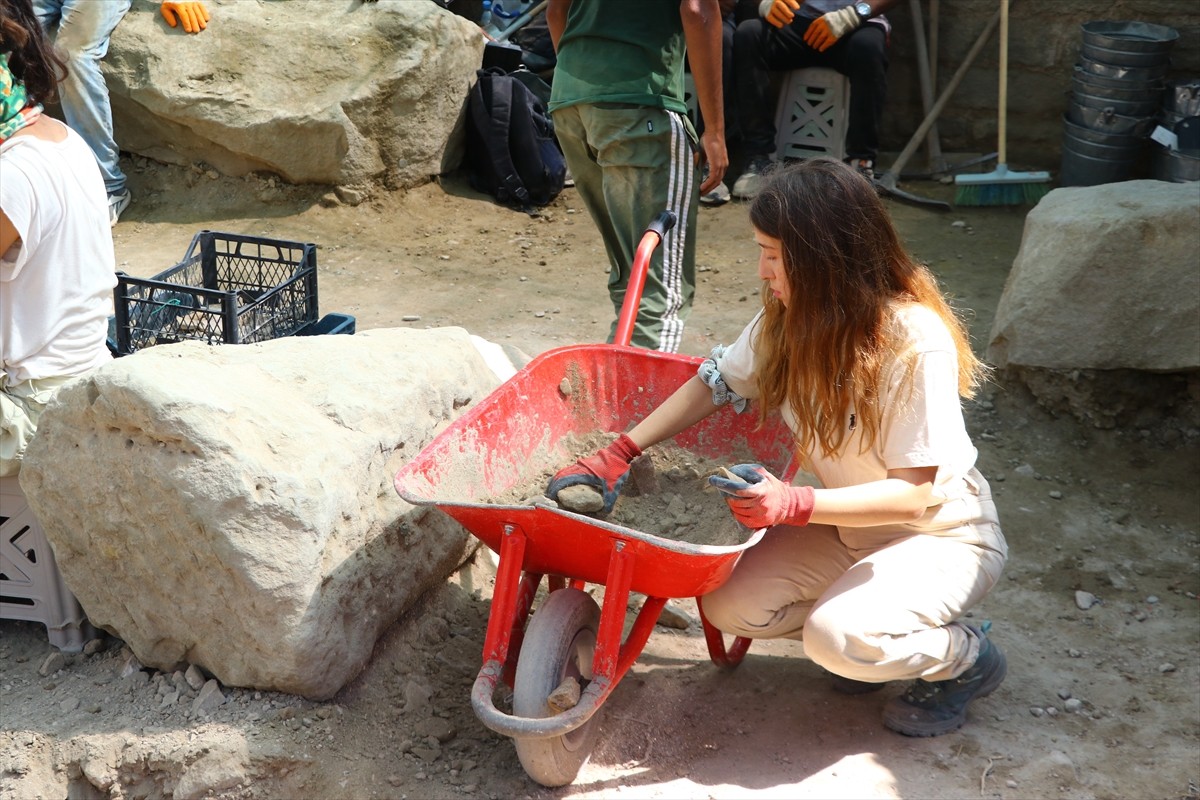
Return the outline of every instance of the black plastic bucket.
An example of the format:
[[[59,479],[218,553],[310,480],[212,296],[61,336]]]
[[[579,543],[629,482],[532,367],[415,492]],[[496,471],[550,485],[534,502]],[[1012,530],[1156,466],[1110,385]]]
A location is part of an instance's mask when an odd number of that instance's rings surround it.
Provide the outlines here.
[[[1149,66],[1167,57],[1181,33],[1169,26],[1138,22],[1117,22],[1113,20],[1102,19],[1080,25],[1084,35],[1084,47],[1112,54],[1117,58],[1099,58],[1093,55],[1088,57],[1109,64],[1120,64],[1126,66]]]
[[[1129,117],[1143,118],[1152,116],[1160,109],[1161,91],[1151,93],[1150,95],[1137,100],[1124,100],[1099,96],[1079,90],[1069,93],[1070,101],[1085,107],[1100,110],[1111,108],[1114,113]]]
[[[1081,57],[1077,66],[1084,72],[1090,75],[1111,80],[1126,80],[1138,83],[1144,83],[1164,79],[1170,68],[1170,63],[1165,60],[1160,64],[1152,66],[1140,67],[1113,65]]]
[[[1123,135],[1145,137],[1152,131],[1156,121],[1154,117],[1131,117],[1118,114],[1110,107],[1102,109],[1090,108],[1071,101],[1068,105],[1065,117],[1067,121],[1077,126],[1116,135]]]
[[[1154,149],[1151,170],[1153,178],[1161,181],[1176,182],[1191,182],[1200,181],[1200,151],[1173,151],[1156,143]]]

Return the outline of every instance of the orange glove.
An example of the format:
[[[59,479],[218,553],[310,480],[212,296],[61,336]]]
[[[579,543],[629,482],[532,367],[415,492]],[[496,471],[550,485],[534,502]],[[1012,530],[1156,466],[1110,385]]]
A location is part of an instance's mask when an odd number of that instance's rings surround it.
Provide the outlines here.
[[[781,28],[791,23],[801,4],[800,0],[763,0],[759,7],[759,15],[775,27]]]
[[[204,3],[197,0],[178,1],[174,0],[163,0],[160,7],[160,13],[169,26],[174,28],[181,22],[186,33],[197,33],[206,28],[211,16]]]
[[[845,35],[857,29],[862,21],[852,5],[827,13],[812,22],[805,32],[804,37],[805,43],[819,52],[823,52]]]

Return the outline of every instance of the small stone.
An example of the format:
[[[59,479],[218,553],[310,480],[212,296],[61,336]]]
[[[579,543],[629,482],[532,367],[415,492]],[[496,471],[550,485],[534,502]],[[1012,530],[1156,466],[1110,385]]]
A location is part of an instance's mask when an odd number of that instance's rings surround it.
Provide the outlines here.
[[[559,392],[565,397],[570,397],[573,393],[573,388],[568,378],[564,377],[560,382],[559,387]]]
[[[560,506],[566,509],[580,513],[586,514],[598,512],[604,508],[604,498],[597,490],[589,486],[577,485],[564,488],[557,493],[557,500]]]
[[[1065,701],[1064,707],[1067,712],[1074,713],[1078,712],[1083,707],[1083,702],[1077,698],[1070,698]]]
[[[1006,781],[1006,787],[1011,789],[1015,789],[1019,786],[1015,780],[1010,779]]]
[[[1075,603],[1080,610],[1088,610],[1096,604],[1097,600],[1096,596],[1089,592],[1078,589],[1075,593]]]
[[[1067,651],[1068,656],[1072,658],[1079,658],[1083,655],[1079,650],[1072,648]]]
[[[1052,706],[1045,708],[1045,712],[1047,716],[1053,717],[1057,716],[1059,712],[1057,708]]]
[[[107,642],[102,638],[95,638],[90,640],[84,645],[83,652],[85,656],[91,656],[103,652],[107,647]]]
[[[1045,710],[1040,707],[1032,707],[1028,710],[1032,716],[1039,718],[1045,715]]]
[[[188,668],[184,676],[186,683],[192,690],[199,691],[204,685],[206,680],[202,672],[196,665],[192,664]]]
[[[66,658],[60,651],[56,650],[50,652],[39,667],[38,672],[40,676],[47,677],[57,672],[66,666]]]
[[[1175,664],[1168,662],[1159,665],[1159,671],[1164,674],[1168,673],[1175,672],[1177,668]]]
[[[547,704],[554,713],[561,713],[575,707],[578,703],[581,695],[581,688],[577,679],[568,675],[552,693],[547,697]]]
[[[80,704],[80,699],[72,697],[64,700],[60,703],[60,708],[63,713],[69,713],[78,708]]]
[[[1060,699],[1065,700],[1071,698],[1072,694],[1070,690],[1066,689],[1061,689],[1056,693]]]
[[[1146,598],[1146,602],[1151,605],[1159,603],[1159,599],[1156,595],[1151,595]]]
[[[683,612],[668,603],[663,608],[659,618],[656,624],[663,627],[680,630],[687,630],[691,625],[691,619]]]
[[[414,314],[408,314],[402,316],[401,320],[405,322],[413,322],[421,320],[421,316]]]
[[[1059,500],[1063,498],[1063,493],[1058,490],[1051,490],[1047,495],[1052,499]]]
[[[365,195],[361,190],[345,186],[339,186],[334,190],[338,198],[344,203],[351,206],[356,206],[362,203],[365,199]]]

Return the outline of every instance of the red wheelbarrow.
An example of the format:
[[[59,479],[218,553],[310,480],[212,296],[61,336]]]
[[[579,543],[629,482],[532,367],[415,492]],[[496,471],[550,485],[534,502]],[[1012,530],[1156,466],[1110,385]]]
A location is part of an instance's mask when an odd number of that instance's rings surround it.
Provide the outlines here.
[[[701,359],[628,346],[651,253],[676,218],[666,211],[647,229],[639,245],[613,345],[568,345],[540,355],[444,430],[395,476],[395,488],[405,500],[416,505],[434,505],[452,517],[500,556],[481,667],[472,690],[473,711],[488,728],[512,738],[524,771],[542,786],[569,785],[590,755],[598,729],[596,712],[642,651],[667,599],[702,596],[725,582],[742,552],[762,539],[762,529],[737,546],[718,546],[683,543],[547,505],[504,505],[487,501],[530,482],[545,466],[571,463],[565,443],[574,435],[626,431],[695,374]],[[758,428],[756,415],[723,410],[674,437],[677,445],[706,458],[726,458],[735,453],[749,453],[777,474],[791,476],[792,433],[780,422]],[[750,644],[738,637],[727,650],[723,635],[700,614],[711,660],[721,666],[737,666]],[[567,678],[575,678],[583,690],[574,706],[560,711],[547,700]],[[630,591],[647,596],[627,636],[621,642]],[[493,695],[500,679],[513,688],[511,715],[496,708]],[[605,586],[602,610],[583,589],[588,583]],[[534,615],[531,607],[544,576],[550,593]]]

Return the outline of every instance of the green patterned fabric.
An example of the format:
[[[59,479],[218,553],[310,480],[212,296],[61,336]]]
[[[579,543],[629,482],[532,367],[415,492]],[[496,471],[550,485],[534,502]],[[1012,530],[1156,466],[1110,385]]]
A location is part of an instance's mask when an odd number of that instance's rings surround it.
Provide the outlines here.
[[[24,84],[14,79],[8,65],[9,53],[0,53],[0,141],[6,140],[18,131],[37,120],[43,110],[41,105],[29,103]]]

